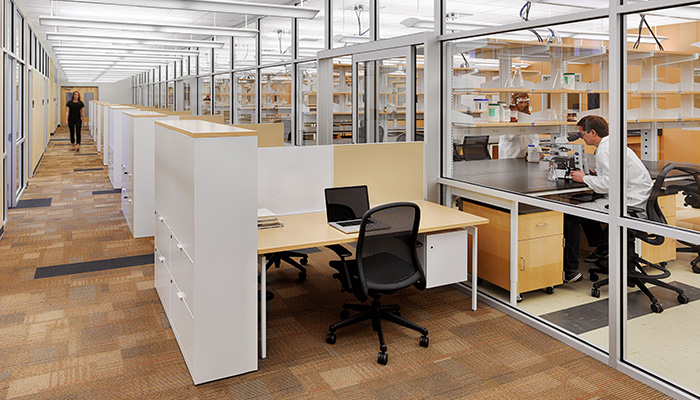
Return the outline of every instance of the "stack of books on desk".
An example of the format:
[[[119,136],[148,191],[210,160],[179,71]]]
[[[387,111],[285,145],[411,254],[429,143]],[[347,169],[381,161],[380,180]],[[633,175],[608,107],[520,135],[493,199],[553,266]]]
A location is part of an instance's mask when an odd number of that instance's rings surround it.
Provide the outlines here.
[[[269,210],[264,208],[261,209],[258,209],[258,213],[257,222],[258,229],[264,229],[281,227],[285,225],[278,219],[276,215]]]

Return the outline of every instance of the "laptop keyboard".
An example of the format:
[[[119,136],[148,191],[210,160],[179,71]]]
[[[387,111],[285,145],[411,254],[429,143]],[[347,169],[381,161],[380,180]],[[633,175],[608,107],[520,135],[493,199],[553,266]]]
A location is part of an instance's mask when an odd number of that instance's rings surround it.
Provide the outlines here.
[[[338,225],[344,227],[356,226],[361,224],[361,219],[356,219],[358,220],[352,220],[337,222]]]

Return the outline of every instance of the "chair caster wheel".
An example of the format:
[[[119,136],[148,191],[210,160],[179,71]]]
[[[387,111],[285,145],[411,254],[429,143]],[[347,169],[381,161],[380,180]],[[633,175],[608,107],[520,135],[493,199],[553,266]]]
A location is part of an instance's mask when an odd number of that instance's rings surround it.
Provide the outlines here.
[[[336,335],[333,333],[329,332],[326,337],[326,343],[327,343],[332,345],[336,343]]]
[[[598,274],[594,273],[591,273],[590,276],[590,281],[595,282],[596,282],[600,279],[599,278]]]
[[[591,291],[591,296],[596,298],[600,298],[600,290],[596,288],[592,288]]]
[[[653,303],[652,302],[651,307],[652,312],[657,313],[661,313],[663,310],[663,306],[659,303]]]
[[[377,358],[377,362],[382,365],[386,365],[388,361],[388,354],[384,353],[385,352],[379,352]]]
[[[549,286],[551,287],[546,287],[545,290],[546,293],[551,295],[552,294],[554,293],[554,287]]]
[[[341,309],[340,316],[341,320],[345,320],[345,319],[349,318],[350,314],[350,312],[348,310],[344,309],[342,311]]]
[[[689,302],[689,298],[687,295],[683,294],[679,295],[678,295],[677,299],[680,304],[686,304]]]
[[[306,257],[303,258],[299,260],[301,261],[299,261],[301,265],[307,265],[308,263],[308,258]]]
[[[484,279],[479,277],[477,277],[477,285],[482,285],[484,281]]]
[[[695,265],[693,266],[692,267],[692,271],[697,274],[700,274],[700,266],[696,265]]]
[[[429,337],[424,335],[420,337],[419,344],[420,346],[425,348],[429,347]]]
[[[516,297],[516,302],[519,303],[523,301],[523,297],[522,294],[518,294]]]
[[[300,272],[298,275],[298,280],[301,282],[305,281],[307,278],[307,273],[305,272]]]

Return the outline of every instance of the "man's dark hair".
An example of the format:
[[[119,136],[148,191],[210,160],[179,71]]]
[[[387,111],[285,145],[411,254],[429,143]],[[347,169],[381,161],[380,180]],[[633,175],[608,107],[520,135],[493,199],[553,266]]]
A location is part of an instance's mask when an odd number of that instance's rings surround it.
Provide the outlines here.
[[[594,115],[590,115],[582,118],[577,122],[577,126],[582,127],[583,131],[588,132],[594,130],[598,136],[602,138],[608,136],[609,134],[607,121],[603,118],[599,116]]]

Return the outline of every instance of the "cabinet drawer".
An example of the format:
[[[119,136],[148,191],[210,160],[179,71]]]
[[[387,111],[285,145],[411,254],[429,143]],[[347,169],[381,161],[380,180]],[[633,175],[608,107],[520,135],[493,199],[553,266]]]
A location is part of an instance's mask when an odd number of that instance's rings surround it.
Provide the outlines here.
[[[192,370],[194,358],[194,319],[183,296],[176,283],[170,283],[170,312],[169,316],[173,331],[180,345],[181,350],[188,366]]]
[[[519,256],[518,265],[518,291],[521,293],[557,285],[562,284],[563,266],[563,236],[562,234],[527,240],[522,240],[518,242],[518,252]]]
[[[158,250],[155,251],[154,274],[154,285],[162,304],[166,314],[170,315],[170,292],[171,278],[163,257]]]
[[[183,248],[176,236],[172,235],[171,244],[170,243],[171,254],[169,266],[173,277],[180,290],[185,294],[187,303],[188,303],[192,310],[194,310],[194,292],[193,288],[194,280],[194,265]]]
[[[155,214],[155,247],[161,254],[165,259],[166,264],[169,266],[171,265],[170,258],[171,254],[170,243],[170,238],[171,234],[169,228],[163,219],[157,214]]]
[[[539,212],[520,215],[518,221],[518,240],[526,240],[561,234],[563,233],[563,214],[555,211],[542,211],[544,212]]]

